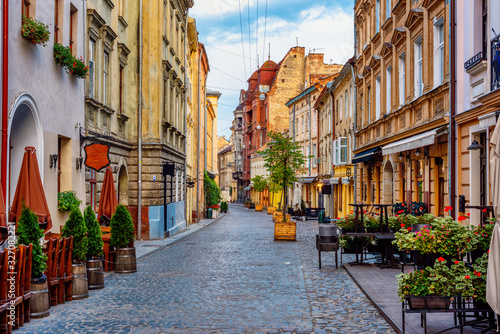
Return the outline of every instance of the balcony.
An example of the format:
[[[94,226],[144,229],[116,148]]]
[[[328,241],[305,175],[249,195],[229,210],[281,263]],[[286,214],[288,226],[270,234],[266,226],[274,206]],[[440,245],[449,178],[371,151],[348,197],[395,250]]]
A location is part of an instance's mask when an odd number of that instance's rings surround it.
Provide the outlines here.
[[[467,73],[471,75],[475,75],[483,71],[487,68],[487,62],[486,64],[487,57],[487,53],[481,51],[468,60],[464,63],[464,68]]]
[[[491,58],[492,56],[491,63],[491,91],[497,90],[500,86],[500,35],[497,35],[496,37],[491,40]]]
[[[247,129],[247,133],[251,133],[253,129],[253,128],[252,124],[248,124]]]
[[[242,174],[244,173],[241,172],[234,172],[232,173],[232,177],[234,180],[238,180],[242,178]]]

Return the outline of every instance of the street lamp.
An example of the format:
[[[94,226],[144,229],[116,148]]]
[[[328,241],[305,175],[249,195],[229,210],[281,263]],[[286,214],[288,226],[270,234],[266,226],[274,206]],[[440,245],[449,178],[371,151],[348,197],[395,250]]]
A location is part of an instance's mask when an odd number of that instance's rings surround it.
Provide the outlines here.
[[[474,136],[474,140],[473,141],[469,147],[467,147],[467,150],[475,150],[482,149],[485,147],[479,143],[475,138],[477,136]]]

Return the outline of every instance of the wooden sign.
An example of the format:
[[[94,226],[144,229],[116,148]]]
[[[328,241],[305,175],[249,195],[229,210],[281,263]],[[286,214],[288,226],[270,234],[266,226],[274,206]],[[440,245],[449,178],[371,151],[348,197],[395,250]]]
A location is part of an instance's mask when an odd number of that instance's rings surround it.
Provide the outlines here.
[[[88,167],[98,171],[110,164],[109,153],[110,146],[105,144],[95,143],[94,144],[86,145],[84,149],[86,153],[85,165]]]

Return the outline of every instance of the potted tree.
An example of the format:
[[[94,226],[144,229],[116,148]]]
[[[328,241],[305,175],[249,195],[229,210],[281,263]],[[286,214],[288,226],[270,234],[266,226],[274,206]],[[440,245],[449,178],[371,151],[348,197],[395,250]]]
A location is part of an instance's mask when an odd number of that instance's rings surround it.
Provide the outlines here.
[[[269,171],[273,181],[283,190],[282,197],[283,208],[282,209],[282,216],[275,221],[275,240],[296,240],[296,223],[289,220],[286,214],[286,196],[288,187],[293,185],[293,182],[297,180],[295,174],[295,170],[300,168],[305,164],[305,159],[298,144],[294,142],[289,138],[278,132],[271,131],[268,135],[271,140],[269,147],[265,152],[265,166]]]
[[[254,190],[259,194],[259,198],[260,198],[260,194],[268,187],[268,183],[266,178],[264,176],[260,175],[256,175],[255,177],[251,179],[254,185]],[[263,211],[263,204],[259,204],[261,203],[255,205],[255,211]]]
[[[133,247],[134,237],[134,226],[129,212],[124,205],[118,205],[110,223],[111,229],[111,233],[110,246],[116,247],[115,272],[118,273],[132,273],[137,271],[136,266],[136,256],[135,247]]]
[[[43,273],[47,266],[47,257],[43,252],[40,244],[40,240],[44,235],[42,230],[40,229],[37,215],[32,212],[29,208],[24,207],[18,222],[17,231],[18,237],[17,244],[29,246],[32,243],[32,254],[31,273],[30,290],[35,292],[30,299],[30,303],[31,317],[45,317],[50,315],[50,306],[47,281],[47,277]]]
[[[88,238],[87,227],[79,207],[73,205],[69,218],[66,222],[62,231],[62,235],[65,237],[73,236],[72,271],[74,278],[72,288],[73,299],[81,299],[88,298],[88,286],[86,266],[88,243]]]
[[[89,289],[100,289],[104,288],[103,254],[103,241],[101,237],[101,230],[95,214],[90,205],[84,210],[84,219],[88,234],[87,264],[87,269],[88,285]]]

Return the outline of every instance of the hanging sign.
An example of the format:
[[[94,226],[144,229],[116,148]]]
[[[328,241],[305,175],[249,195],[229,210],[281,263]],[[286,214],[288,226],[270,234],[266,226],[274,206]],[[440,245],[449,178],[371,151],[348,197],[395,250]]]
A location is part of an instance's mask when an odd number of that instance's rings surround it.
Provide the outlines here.
[[[109,153],[110,146],[105,144],[95,143],[94,144],[86,145],[84,149],[86,153],[85,166],[93,169],[99,171],[110,164]]]

